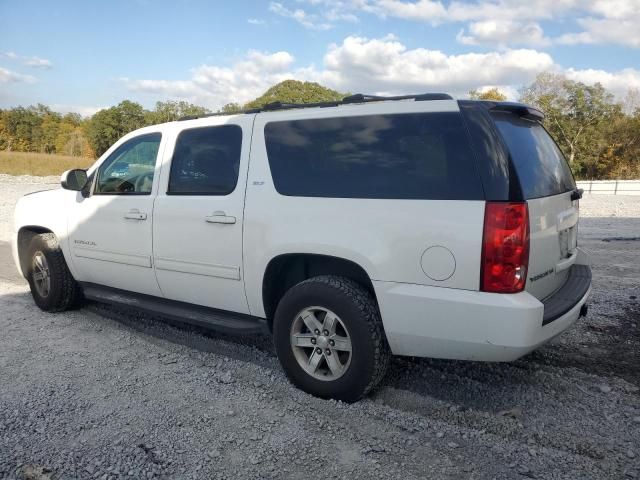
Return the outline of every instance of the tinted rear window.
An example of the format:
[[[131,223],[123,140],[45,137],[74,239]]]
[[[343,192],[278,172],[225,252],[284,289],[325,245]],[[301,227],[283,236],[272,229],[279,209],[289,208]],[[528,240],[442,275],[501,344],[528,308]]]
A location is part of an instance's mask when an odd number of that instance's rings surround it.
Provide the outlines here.
[[[344,117],[276,122],[265,125],[265,140],[270,167],[276,190],[283,195],[317,197],[401,199],[483,199],[482,185],[474,168],[471,148],[459,113],[448,112]]]
[[[509,149],[510,155],[518,176],[524,196],[528,199],[550,196],[560,194],[577,188],[570,169],[563,155],[553,140],[542,126],[538,122],[530,121],[509,113],[494,113],[493,117],[496,124]]]

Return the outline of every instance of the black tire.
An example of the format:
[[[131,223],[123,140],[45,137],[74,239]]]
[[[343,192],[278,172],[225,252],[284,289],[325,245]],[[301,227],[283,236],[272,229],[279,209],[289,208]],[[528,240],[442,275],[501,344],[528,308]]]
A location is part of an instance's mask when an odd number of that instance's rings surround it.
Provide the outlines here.
[[[322,398],[331,398],[348,402],[357,401],[374,389],[384,376],[389,362],[390,352],[383,329],[382,323],[376,302],[372,295],[359,284],[345,277],[331,276],[318,276],[304,281],[289,289],[279,303],[274,316],[274,341],[277,354],[282,366],[290,381],[296,386],[306,392]],[[333,380],[320,380],[313,377],[300,366],[295,356],[291,342],[292,325],[300,312],[312,306],[323,307],[335,313],[348,330],[352,346],[351,361],[343,375]]]
[[[56,237],[53,233],[36,234],[32,239],[27,250],[27,269],[26,276],[34,301],[39,308],[48,312],[59,312],[79,306],[82,300],[82,291],[69,270]],[[44,256],[49,273],[50,287],[44,296],[37,286],[34,278],[36,258],[37,254]]]

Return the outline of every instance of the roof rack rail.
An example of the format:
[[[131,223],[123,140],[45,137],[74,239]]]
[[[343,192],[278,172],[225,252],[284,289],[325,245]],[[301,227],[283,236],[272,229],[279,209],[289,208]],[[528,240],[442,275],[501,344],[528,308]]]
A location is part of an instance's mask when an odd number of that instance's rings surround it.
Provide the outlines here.
[[[322,108],[359,103],[366,103],[384,101],[412,100],[417,101],[446,100],[453,100],[453,97],[445,93],[426,93],[422,94],[394,96],[379,96],[363,94],[354,94],[345,97],[341,100],[311,103],[286,103],[278,101],[269,103],[261,107],[244,110],[234,113],[241,114],[248,114],[293,109],[316,108]],[[214,116],[229,115],[228,113],[220,112],[201,115],[191,115],[180,118],[178,121],[190,120]]]
[[[363,103],[379,101],[385,101],[408,100],[412,99],[416,101],[445,100],[452,100],[453,98],[449,95],[445,93],[426,93],[422,94],[393,96],[378,96],[362,94],[355,94],[343,98],[342,103]]]

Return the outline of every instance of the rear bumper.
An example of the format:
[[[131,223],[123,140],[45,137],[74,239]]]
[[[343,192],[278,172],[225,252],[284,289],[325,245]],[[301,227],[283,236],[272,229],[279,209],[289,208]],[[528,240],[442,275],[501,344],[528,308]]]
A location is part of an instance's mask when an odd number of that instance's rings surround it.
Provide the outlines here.
[[[575,305],[577,300],[581,299],[589,290],[591,285],[591,268],[587,265],[573,265],[570,269],[568,275],[567,280],[561,288],[547,299],[543,300],[544,312],[542,325],[546,325],[560,318],[572,309]]]
[[[589,267],[585,265],[578,265],[584,277],[584,267],[589,271],[588,282],[582,282],[580,289],[569,290],[564,287],[543,303],[526,292],[509,295],[398,283],[375,281],[374,285],[379,303],[386,335],[393,353],[399,355],[482,361],[511,361],[525,355],[558,335],[577,320],[590,292],[591,278]],[[551,304],[558,304],[563,308],[554,310],[554,319],[543,324]],[[567,303],[571,291],[575,296]],[[556,294],[562,294],[555,302]]]

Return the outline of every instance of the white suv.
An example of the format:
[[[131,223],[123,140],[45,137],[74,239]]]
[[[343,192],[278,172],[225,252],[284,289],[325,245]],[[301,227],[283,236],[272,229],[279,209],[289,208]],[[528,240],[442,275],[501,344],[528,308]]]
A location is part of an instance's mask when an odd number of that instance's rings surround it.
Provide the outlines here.
[[[513,361],[559,334],[585,313],[592,278],[587,257],[577,246],[578,200],[581,196],[563,155],[541,124],[542,113],[530,107],[512,103],[457,101],[442,93],[402,97],[350,96],[339,102],[311,105],[270,104],[265,108],[228,116],[212,115],[147,127],[128,134],[109,149],[88,171],[72,170],[62,175],[62,189],[27,195],[17,203],[13,251],[16,264],[29,283],[36,305],[49,312],[76,306],[81,298],[124,304],[228,332],[272,332],[279,360],[293,384],[315,395],[353,401],[368,393],[384,375],[391,354],[485,361]]]

